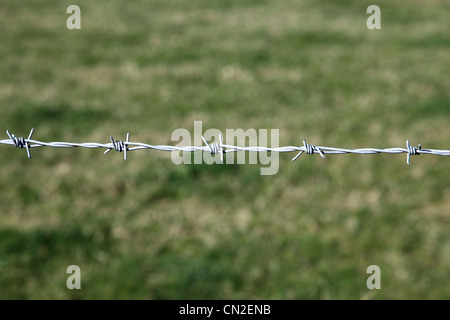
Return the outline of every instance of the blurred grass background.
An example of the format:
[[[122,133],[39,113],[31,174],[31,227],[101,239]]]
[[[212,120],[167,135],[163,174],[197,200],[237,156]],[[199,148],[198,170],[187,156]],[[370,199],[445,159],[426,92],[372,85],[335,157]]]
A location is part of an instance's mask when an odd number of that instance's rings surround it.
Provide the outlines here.
[[[121,154],[82,149],[32,149],[33,160],[26,159],[26,151],[0,145],[0,299],[450,299],[450,163],[446,157],[429,156],[413,157],[411,166],[406,166],[406,155],[302,157],[291,164],[292,155],[280,154],[280,172],[274,176],[260,176],[260,165],[173,165],[169,153],[153,151],[134,152],[125,163]],[[43,141],[108,142],[110,134],[119,139],[131,130],[131,140],[169,145],[172,131],[178,128],[193,130],[193,120],[203,120],[203,128],[280,129],[280,145],[301,145],[302,138],[313,144],[341,147],[404,147],[406,138],[427,148],[448,149],[450,109],[450,1],[380,1],[382,30],[373,31],[366,29],[366,9],[372,1],[263,1],[259,0],[123,1],[0,1],[0,138],[6,139],[5,129],[24,137],[35,126],[34,138]],[[66,289],[66,267],[72,264],[80,265],[82,291]],[[66,29],[66,8],[72,4],[81,6],[81,31]],[[381,267],[381,290],[366,289],[366,268],[373,263]]]

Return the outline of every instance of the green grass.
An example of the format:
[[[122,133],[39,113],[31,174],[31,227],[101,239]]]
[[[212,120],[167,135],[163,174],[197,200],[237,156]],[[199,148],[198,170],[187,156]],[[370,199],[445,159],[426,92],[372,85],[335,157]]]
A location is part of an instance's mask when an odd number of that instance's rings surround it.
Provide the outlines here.
[[[281,154],[278,175],[261,177],[258,165],[173,165],[167,152],[149,151],[132,152],[125,163],[118,153],[103,154],[101,150],[33,148],[31,161],[26,158],[26,151],[0,145],[0,299],[450,299],[450,208],[449,161],[446,157],[428,156],[412,157],[410,166],[406,165],[406,155],[387,155],[303,156],[291,164],[292,155]],[[203,120],[203,128],[273,128],[280,129],[280,145],[301,145],[303,138],[313,144],[343,147],[404,147],[406,139],[425,148],[448,149],[450,106],[448,1],[379,1],[383,29],[371,32],[366,27],[368,1],[233,1],[117,1],[75,1],[81,8],[82,30],[66,30],[66,8],[74,1],[2,1],[0,5],[0,139],[6,139],[5,129],[24,137],[34,127],[34,138],[42,141],[108,142],[110,135],[122,140],[130,130],[132,140],[158,144],[171,144],[170,135],[177,127],[192,130],[194,120]],[[66,268],[74,263],[82,268],[81,291],[66,289]],[[366,268],[373,263],[381,267],[381,290],[368,291]]]

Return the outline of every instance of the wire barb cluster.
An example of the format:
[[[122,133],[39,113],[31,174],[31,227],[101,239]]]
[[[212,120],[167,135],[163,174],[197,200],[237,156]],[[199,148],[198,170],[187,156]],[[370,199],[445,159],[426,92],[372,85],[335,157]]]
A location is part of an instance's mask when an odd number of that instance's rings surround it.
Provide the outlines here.
[[[410,145],[408,139],[406,142],[406,148],[389,148],[381,149],[371,148],[349,149],[319,146],[308,144],[303,139],[303,146],[268,147],[256,146],[243,147],[223,144],[221,134],[219,137],[219,142],[208,143],[204,137],[201,137],[205,145],[203,146],[185,146],[153,145],[137,142],[130,142],[130,133],[128,132],[125,141],[119,140],[115,140],[112,136],[110,137],[111,143],[90,143],[50,142],[44,142],[30,139],[34,132],[34,127],[30,132],[27,139],[15,136],[7,130],[6,132],[10,139],[0,140],[0,144],[11,145],[22,149],[26,147],[28,158],[31,158],[30,149],[41,147],[68,148],[74,148],[78,147],[91,149],[102,148],[106,149],[105,154],[112,150],[120,152],[124,152],[124,160],[127,160],[127,152],[146,149],[151,149],[171,152],[175,151],[190,152],[204,151],[209,152],[213,155],[220,154],[221,162],[225,153],[242,151],[253,152],[297,152],[297,155],[291,161],[295,161],[301,154],[305,153],[311,155],[318,152],[322,158],[325,158],[325,154],[370,154],[385,153],[390,154],[407,153],[407,164],[410,165],[410,157],[414,155],[426,154],[430,154],[442,156],[450,156],[450,150],[424,149],[419,144],[418,148]]]

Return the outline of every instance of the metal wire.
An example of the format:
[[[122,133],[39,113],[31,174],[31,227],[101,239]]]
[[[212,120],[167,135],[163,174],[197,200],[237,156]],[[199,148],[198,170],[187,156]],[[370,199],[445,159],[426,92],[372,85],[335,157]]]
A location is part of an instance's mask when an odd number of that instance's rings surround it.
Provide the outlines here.
[[[328,154],[338,155],[339,154],[374,154],[383,153],[392,154],[407,153],[407,164],[410,165],[410,157],[414,155],[429,154],[443,156],[450,156],[450,150],[427,149],[423,149],[420,144],[418,148],[410,145],[408,139],[406,142],[406,148],[387,148],[383,149],[371,148],[347,149],[312,145],[303,140],[303,146],[267,147],[256,146],[254,147],[245,147],[223,144],[222,136],[219,136],[219,142],[209,143],[202,137],[205,146],[185,146],[181,147],[166,145],[153,145],[137,142],[130,142],[130,133],[128,133],[125,141],[119,140],[110,137],[111,143],[96,143],[92,142],[84,143],[58,142],[44,142],[31,139],[35,129],[33,128],[27,138],[18,137],[6,130],[9,139],[0,140],[0,144],[11,145],[21,149],[25,147],[27,151],[28,158],[31,158],[30,149],[42,147],[65,148],[88,148],[93,149],[102,148],[106,149],[105,154],[112,150],[120,152],[124,152],[124,160],[127,160],[127,152],[132,151],[148,149],[171,152],[176,151],[190,152],[203,151],[210,152],[212,155],[219,154],[223,163],[223,154],[231,152],[243,151],[252,152],[297,152],[297,155],[291,160],[294,161],[303,153],[310,155],[318,152],[323,159]]]

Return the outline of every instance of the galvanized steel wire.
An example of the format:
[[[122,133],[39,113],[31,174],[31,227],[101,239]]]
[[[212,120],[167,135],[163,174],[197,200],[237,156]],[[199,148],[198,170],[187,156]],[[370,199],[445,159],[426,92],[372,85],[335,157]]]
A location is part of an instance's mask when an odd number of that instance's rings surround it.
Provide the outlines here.
[[[112,150],[124,153],[124,160],[127,160],[127,156],[128,152],[140,150],[151,149],[171,152],[175,151],[190,152],[204,151],[209,152],[213,155],[219,154],[223,163],[223,154],[233,152],[243,151],[250,152],[277,152],[281,153],[290,152],[297,152],[296,156],[291,161],[295,161],[301,154],[305,153],[309,155],[318,154],[323,158],[329,154],[335,155],[344,154],[376,154],[380,153],[391,154],[407,153],[407,164],[410,165],[410,156],[425,154],[443,156],[450,156],[450,150],[432,149],[425,149],[420,145],[416,147],[410,145],[408,139],[406,142],[406,148],[365,148],[351,149],[320,146],[309,144],[303,139],[303,146],[266,147],[256,146],[237,146],[224,144],[222,140],[222,136],[219,136],[219,142],[208,143],[202,135],[202,139],[205,144],[204,146],[186,146],[152,145],[144,143],[130,141],[130,133],[128,133],[125,141],[119,140],[110,137],[110,143],[98,143],[92,142],[82,143],[60,142],[45,142],[32,139],[34,128],[29,133],[28,138],[18,137],[6,130],[9,139],[0,140],[0,144],[14,146],[21,149],[25,147],[29,159],[31,155],[30,149],[42,147],[63,148],[74,148],[105,149],[105,154]]]

